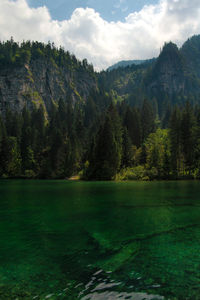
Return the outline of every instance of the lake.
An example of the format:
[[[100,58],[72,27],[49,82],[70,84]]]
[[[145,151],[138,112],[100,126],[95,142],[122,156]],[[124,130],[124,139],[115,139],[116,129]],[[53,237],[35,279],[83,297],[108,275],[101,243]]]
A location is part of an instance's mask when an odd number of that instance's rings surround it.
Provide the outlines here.
[[[0,299],[65,299],[73,300],[80,299],[84,300],[91,299],[132,299],[136,300],[149,299],[200,299],[200,185],[199,181],[143,182],[85,182],[51,181],[0,180]]]

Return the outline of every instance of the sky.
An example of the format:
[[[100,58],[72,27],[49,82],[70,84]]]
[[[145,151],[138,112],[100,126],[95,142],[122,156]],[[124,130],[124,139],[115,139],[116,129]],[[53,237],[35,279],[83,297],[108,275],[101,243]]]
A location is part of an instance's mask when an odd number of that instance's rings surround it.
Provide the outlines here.
[[[96,70],[106,69],[109,66],[121,60],[140,59],[147,59],[158,56],[161,49],[165,42],[173,41],[179,46],[190,37],[195,34],[200,34],[200,0],[0,0],[0,41],[6,40],[13,36],[15,41],[32,40],[37,40],[45,43],[49,41],[54,42],[57,47],[61,46],[73,53],[80,59],[87,58],[88,62],[93,64]]]
[[[141,10],[144,5],[154,4],[158,2],[158,0],[100,0],[28,0],[28,4],[32,7],[47,6],[51,15],[53,19],[62,20],[69,19],[75,9],[80,7],[85,8],[89,7],[92,8],[99,13],[102,18],[108,21],[124,21],[127,15],[132,12]]]

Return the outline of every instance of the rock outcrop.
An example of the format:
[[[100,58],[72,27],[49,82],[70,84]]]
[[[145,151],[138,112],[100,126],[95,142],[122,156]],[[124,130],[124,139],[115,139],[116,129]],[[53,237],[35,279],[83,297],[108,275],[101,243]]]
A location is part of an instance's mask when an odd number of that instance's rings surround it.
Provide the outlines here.
[[[169,94],[167,95],[172,95],[176,93],[184,92],[185,84],[184,64],[184,60],[178,49],[176,45],[172,43],[167,43],[164,47],[153,68],[149,79],[147,83],[148,90],[151,94],[155,94],[163,92]]]
[[[65,67],[59,67],[54,61],[50,61],[44,58],[42,59],[31,60],[31,62],[22,66],[17,66],[13,68],[3,68],[0,72],[0,111],[3,112],[8,108],[14,111],[21,111],[26,103],[28,109],[33,109],[34,106],[38,107],[43,104],[45,110],[48,112],[52,106],[52,104],[56,104],[61,97],[65,101],[70,100],[74,102],[79,101],[86,101],[86,100],[92,89],[96,89],[97,85],[96,84],[95,73],[82,68],[73,70],[71,70]]]

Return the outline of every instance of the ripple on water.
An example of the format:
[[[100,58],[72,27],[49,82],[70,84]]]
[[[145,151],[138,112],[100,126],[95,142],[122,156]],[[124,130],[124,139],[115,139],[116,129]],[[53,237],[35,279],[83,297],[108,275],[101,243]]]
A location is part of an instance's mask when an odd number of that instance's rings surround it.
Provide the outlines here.
[[[91,293],[81,298],[81,300],[114,300],[118,299],[123,300],[127,299],[141,300],[163,300],[164,298],[163,296],[155,295],[149,295],[145,293],[128,293],[124,292],[120,293],[112,291],[112,292],[95,293]]]
[[[141,292],[125,292],[123,287],[123,283],[118,281],[118,282],[110,278],[104,278],[104,276],[107,272],[106,273],[101,270],[100,270],[95,273],[94,273],[89,282],[85,285],[85,289],[80,293],[78,299],[85,300],[112,300],[119,299],[123,300],[124,299],[145,300],[160,300],[164,299],[164,297],[159,295],[154,295]],[[116,290],[116,288],[118,289],[119,288],[121,290]]]

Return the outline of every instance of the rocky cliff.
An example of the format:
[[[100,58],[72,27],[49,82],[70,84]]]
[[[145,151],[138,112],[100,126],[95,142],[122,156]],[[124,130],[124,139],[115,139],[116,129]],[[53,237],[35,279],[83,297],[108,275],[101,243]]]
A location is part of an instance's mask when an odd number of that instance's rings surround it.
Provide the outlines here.
[[[140,106],[144,99],[145,98],[158,102],[159,111],[165,111],[165,107],[169,102],[171,105],[178,104],[182,104],[187,100],[197,105],[200,101],[200,35],[197,36],[194,36],[184,43],[184,44],[180,49],[172,42],[165,44],[157,59],[135,66],[121,67],[101,74],[102,80],[107,90],[112,89],[117,96],[131,104]]]
[[[199,103],[200,95],[200,36],[194,36],[185,43],[181,49],[171,42],[167,44],[165,44],[158,58],[147,61],[138,65],[133,65],[112,70],[107,72],[95,73],[92,66],[88,64],[86,60],[78,61],[75,56],[65,52],[62,48],[57,49],[52,45],[47,45],[37,42],[26,42],[20,45],[16,43],[12,40],[5,43],[0,43],[0,111],[3,112],[8,108],[14,111],[21,111],[25,104],[30,109],[42,105],[48,114],[52,105],[58,103],[59,99],[76,103],[80,101],[85,103],[94,90],[105,91],[117,101],[125,100],[132,105],[139,105],[143,102],[144,98],[156,99],[160,106],[165,105],[165,98],[172,103],[181,103],[189,99],[190,101],[192,95],[194,103]]]
[[[52,104],[56,104],[61,97],[65,101],[69,100],[75,103],[77,101],[85,101],[92,90],[97,88],[96,79],[96,75],[91,67],[76,60],[72,67],[72,62],[65,64],[58,64],[56,60],[51,57],[41,56],[43,57],[36,58],[32,55],[28,61],[22,61],[22,63],[4,64],[0,69],[0,111],[4,112],[8,108],[14,111],[21,111],[26,103],[28,108],[33,109],[34,106],[38,107],[38,106],[43,105],[46,112],[48,112],[52,106]]]
[[[151,71],[150,75],[146,83],[148,91],[152,94],[156,94],[160,92],[168,93],[166,94],[170,95],[177,93],[184,92],[185,86],[185,72],[184,59],[180,53],[176,45],[172,43],[169,43],[164,46],[162,51]]]

